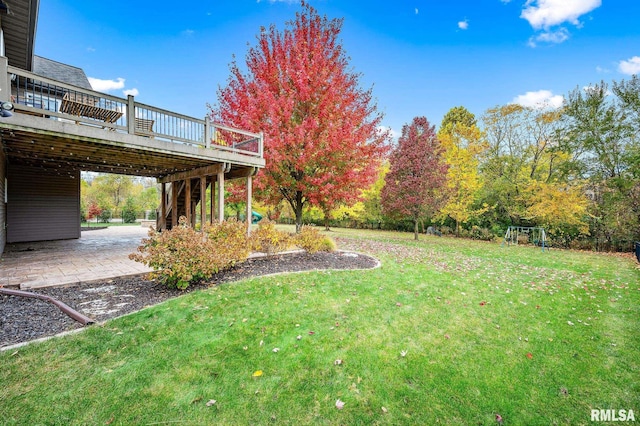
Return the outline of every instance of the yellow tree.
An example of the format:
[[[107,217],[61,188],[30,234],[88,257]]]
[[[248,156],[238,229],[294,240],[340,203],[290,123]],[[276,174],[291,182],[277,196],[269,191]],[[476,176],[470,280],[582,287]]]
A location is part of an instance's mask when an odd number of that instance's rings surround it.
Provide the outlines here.
[[[482,213],[486,209],[474,209],[474,203],[482,186],[482,182],[478,169],[480,156],[487,150],[487,145],[483,138],[482,133],[475,124],[475,119],[472,114],[467,112],[472,119],[454,121],[450,119],[450,114],[444,117],[443,124],[438,134],[441,143],[445,150],[445,160],[448,166],[446,187],[448,191],[448,203],[441,209],[440,220],[450,217],[456,222],[456,234],[459,234],[461,224],[465,223],[473,217]]]
[[[521,197],[526,206],[526,219],[552,230],[555,233],[560,233],[572,227],[582,234],[589,234],[588,224],[586,220],[589,201],[582,186],[556,182],[531,181],[524,191]]]

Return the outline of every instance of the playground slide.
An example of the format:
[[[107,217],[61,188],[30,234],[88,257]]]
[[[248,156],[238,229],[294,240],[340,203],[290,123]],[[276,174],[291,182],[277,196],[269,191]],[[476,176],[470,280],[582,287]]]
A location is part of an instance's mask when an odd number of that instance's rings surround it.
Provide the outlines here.
[[[263,216],[257,212],[253,211],[252,212],[252,223],[255,224],[262,220]]]

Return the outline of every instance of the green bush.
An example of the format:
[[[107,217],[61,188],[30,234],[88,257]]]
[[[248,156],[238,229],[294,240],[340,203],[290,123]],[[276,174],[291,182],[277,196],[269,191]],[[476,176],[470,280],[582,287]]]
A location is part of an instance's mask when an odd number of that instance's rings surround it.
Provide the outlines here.
[[[287,250],[291,244],[291,238],[289,234],[285,232],[277,230],[274,222],[264,219],[259,222],[258,229],[252,232],[251,237],[251,246],[252,250],[267,253],[268,256]]]
[[[98,220],[103,223],[109,223],[112,216],[111,217],[111,213],[109,210],[103,209],[97,216]]]
[[[214,274],[246,260],[249,253],[249,246],[246,233],[246,228],[241,224],[232,221],[213,224],[205,228],[205,232],[198,232],[188,225],[185,217],[180,217],[178,226],[170,230],[158,231],[150,229],[148,238],[142,240],[142,245],[138,247],[138,252],[129,255],[130,259],[140,262],[155,270],[149,276],[172,288],[186,289],[192,282],[209,278]]]
[[[309,253],[315,253],[319,251],[325,251],[330,252],[336,250],[335,243],[330,238],[323,235],[319,232],[317,228],[309,226],[303,226],[300,233],[293,237],[293,243],[297,246]]]
[[[124,223],[135,223],[136,219],[136,209],[135,202],[133,197],[128,197],[122,209],[122,219]]]

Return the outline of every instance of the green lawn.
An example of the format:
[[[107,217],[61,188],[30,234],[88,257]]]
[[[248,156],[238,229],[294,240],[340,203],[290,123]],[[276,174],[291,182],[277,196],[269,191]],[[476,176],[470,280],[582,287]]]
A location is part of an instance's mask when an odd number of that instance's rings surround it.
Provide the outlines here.
[[[553,250],[542,252],[537,248],[424,236],[416,243],[410,234],[346,230],[330,232],[340,247],[370,253],[382,260],[382,267],[371,271],[334,271],[283,275],[247,280],[190,294],[76,334],[0,353],[0,418],[3,424],[155,425],[172,424],[426,424],[495,425],[498,413],[507,425],[591,424],[591,409],[633,410],[640,422],[640,270],[632,257]],[[342,409],[336,408],[337,399],[345,403]]]

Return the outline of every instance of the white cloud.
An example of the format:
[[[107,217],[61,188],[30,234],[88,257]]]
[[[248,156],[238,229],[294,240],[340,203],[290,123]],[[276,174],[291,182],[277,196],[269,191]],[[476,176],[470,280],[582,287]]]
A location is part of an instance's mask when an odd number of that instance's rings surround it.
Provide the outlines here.
[[[581,16],[601,6],[601,0],[527,0],[524,8],[521,14],[521,18],[526,19],[534,29],[546,29],[567,22],[577,26],[581,25],[578,19]]]
[[[464,21],[459,21],[458,24],[457,23],[459,29],[466,30],[468,29],[468,20],[465,19]]]
[[[596,72],[598,73],[602,73],[606,74],[612,72],[609,69],[598,66],[596,66]]]
[[[125,79],[121,78],[117,78],[116,80],[105,80],[89,77],[88,78],[89,82],[94,90],[102,92],[107,92],[113,90],[123,89],[125,85]]]
[[[419,9],[417,8],[415,8],[415,14],[418,15],[419,13]]]
[[[623,60],[619,62],[618,69],[621,73],[629,75],[640,74],[640,56],[635,56],[627,60]]]
[[[543,109],[548,107],[555,108],[562,106],[564,99],[562,95],[554,95],[550,90],[540,90],[533,92],[527,92],[523,95],[519,95],[513,99],[512,103],[518,104],[527,107],[539,109]]]
[[[134,96],[134,97],[139,95],[139,90],[136,88],[131,88],[133,89],[129,89],[123,90],[123,94],[126,96],[130,95]]]
[[[548,43],[553,43],[557,44],[561,43],[565,41],[569,38],[569,33],[567,29],[562,27],[557,30],[553,31],[545,31],[535,36],[531,37],[528,43],[530,47],[535,47],[537,44],[537,42]]]

